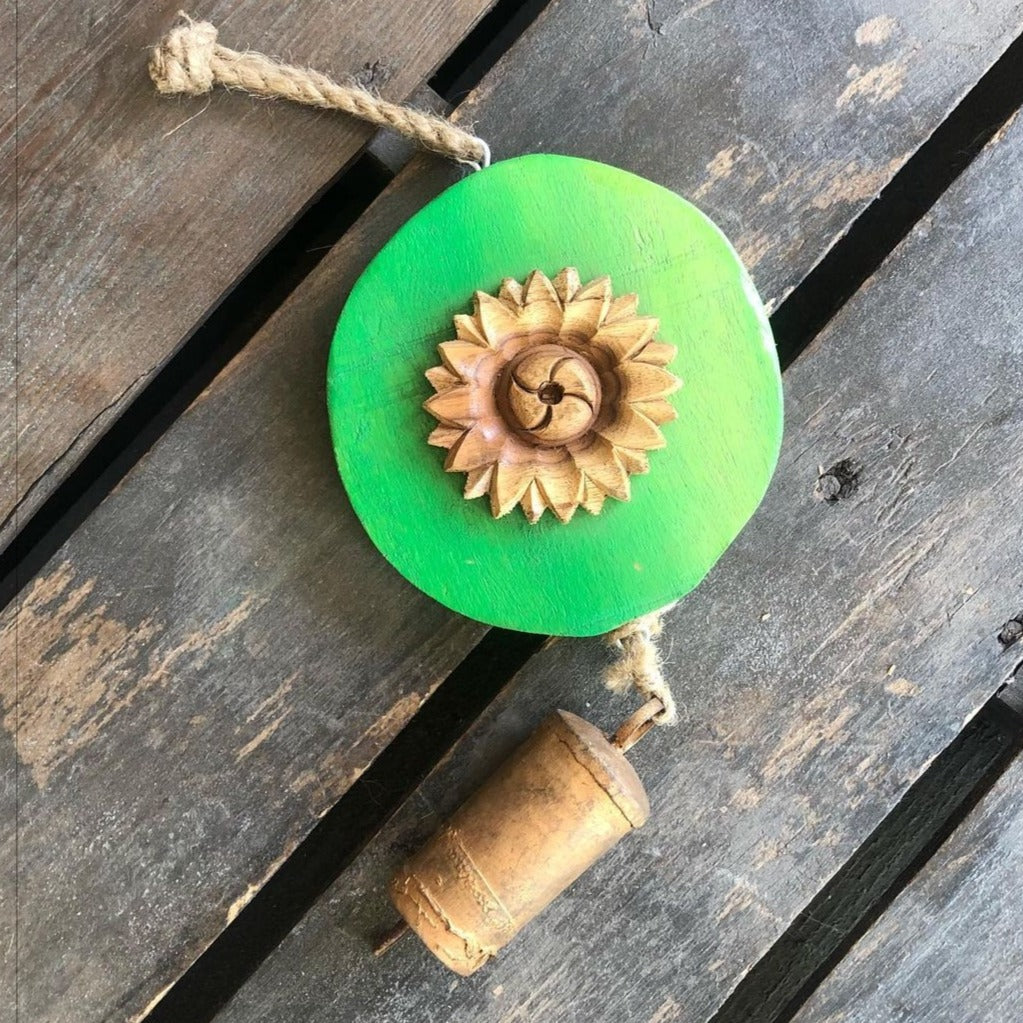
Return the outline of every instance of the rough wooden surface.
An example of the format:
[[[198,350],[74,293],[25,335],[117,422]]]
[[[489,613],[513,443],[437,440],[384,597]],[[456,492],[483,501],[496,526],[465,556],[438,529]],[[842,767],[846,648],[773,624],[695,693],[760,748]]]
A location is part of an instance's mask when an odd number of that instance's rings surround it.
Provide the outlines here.
[[[104,0],[67,5],[37,1],[20,3],[19,59],[20,121],[20,369],[18,391],[22,415],[17,486],[0,492],[0,545],[14,536],[13,509],[28,516],[76,464],[108,425],[259,255],[358,151],[372,132],[350,118],[287,108],[219,91],[207,100],[160,99],[146,71],[146,51],[173,23],[180,4],[169,0],[120,8]],[[402,99],[419,85],[490,5],[491,0],[433,0],[418,4],[364,0],[325,0],[267,5],[249,0],[217,0],[192,11],[220,26],[225,44],[268,51],[341,75],[360,73],[388,98]],[[0,377],[0,408],[13,401],[13,376]],[[12,318],[0,319],[0,335],[13,332]]]
[[[15,0],[0,0],[0,323],[9,324],[14,321],[16,298],[16,189],[14,169],[15,153],[14,121],[16,106],[15,47]],[[16,922],[15,893],[16,864],[11,843],[6,837],[0,841],[0,946],[11,948]],[[14,821],[16,812],[16,765],[13,736],[9,727],[0,728],[0,821]],[[15,462],[9,453],[13,451],[16,432],[17,415],[14,403],[0,401],[0,491],[0,500],[14,494]],[[0,1023],[13,1022],[15,998],[14,956],[0,953]],[[0,329],[0,382],[13,378],[16,356],[16,338],[13,331]],[[14,652],[12,644],[0,642],[0,678],[9,679],[14,675]]]
[[[451,168],[420,160],[348,235],[280,313],[67,543],[28,592],[18,619],[22,660],[21,957],[47,966],[23,978],[23,1011],[55,1020],[117,1018],[140,1013],[229,919],[479,636],[479,626],[451,616],[401,582],[370,546],[348,509],[332,463],[323,408],[323,371],[333,320],[358,271],[396,227],[453,178]],[[959,4],[905,3],[894,23],[878,21],[890,7],[825,5],[787,23],[751,0],[688,5],[657,30],[644,7],[562,0],[537,22],[469,104],[467,113],[500,154],[546,148],[572,151],[637,170],[699,201],[739,240],[764,296],[775,301],[800,278],[1020,28],[1018,5],[1005,1],[964,16]],[[817,739],[813,704],[781,749],[774,778]],[[702,629],[712,607],[733,613],[719,586],[685,612],[687,628]],[[783,534],[813,482],[800,478],[774,515]],[[566,643],[563,656],[592,682],[594,645]],[[769,621],[748,670],[768,671],[768,640],[783,641]],[[527,703],[548,707],[545,660]],[[751,689],[733,713],[740,737],[750,718]],[[768,572],[775,551],[735,555]],[[15,721],[9,675],[3,697],[7,733]],[[878,596],[902,577],[877,573]],[[831,541],[844,542],[844,522],[831,518]],[[806,590],[787,597],[801,610],[813,603]],[[15,622],[8,612],[2,643],[12,644]],[[193,208],[188,222],[221,218]],[[890,440],[863,439],[872,454]],[[706,711],[693,720],[729,722]]]
[[[369,957],[366,938],[392,915],[383,892],[391,870],[550,707],[556,704],[612,728],[626,708],[598,691],[603,654],[593,642],[561,641],[533,659],[460,747],[236,997],[223,1021],[300,1019],[592,1020],[705,1021],[739,981],[1019,661],[995,637],[1019,602],[1023,529],[1017,510],[1023,491],[1023,451],[1015,442],[1021,419],[1023,292],[1023,224],[1006,214],[1021,202],[1022,122],[980,159],[787,374],[787,435],[777,476],[759,513],[702,587],[669,616],[663,643],[684,719],[678,730],[656,732],[631,754],[650,795],[652,821],[627,839],[480,974],[456,983],[414,939],[402,943],[380,961]],[[813,496],[818,469],[844,456],[861,463],[856,492],[830,505]]]
[[[5,388],[14,377],[16,358],[16,334],[11,328],[16,316],[16,233],[15,122],[16,99],[15,50],[15,15],[14,0],[3,0],[0,4],[0,324],[6,325],[0,331],[0,388]],[[7,454],[13,451],[16,432],[16,411],[14,401],[0,399],[0,453],[0,501],[7,503],[14,498],[16,462]]]
[[[1023,993],[1020,988],[1023,948],[1018,891],[1023,865],[1023,761],[1017,760],[956,832],[818,989],[795,1019],[797,1023],[874,1023],[881,1020],[911,1020],[915,1023],[1003,1023],[1023,1016]]]

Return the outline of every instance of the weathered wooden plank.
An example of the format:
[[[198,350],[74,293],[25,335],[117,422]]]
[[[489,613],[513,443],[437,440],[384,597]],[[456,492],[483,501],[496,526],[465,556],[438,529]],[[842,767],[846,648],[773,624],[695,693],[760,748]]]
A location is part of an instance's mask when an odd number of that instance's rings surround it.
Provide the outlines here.
[[[1023,1015],[1023,995],[1019,982],[1023,956],[1023,933],[1020,928],[1018,888],[1023,865],[1023,761],[1016,760],[980,804],[813,995],[796,1018],[798,1023],[873,1023],[878,1020],[908,1019],[916,1023],[1003,1023]]]
[[[14,122],[16,102],[15,49],[15,12],[12,0],[5,0],[0,5],[0,143],[0,324],[14,324],[16,313],[16,203]],[[13,401],[0,401],[0,451],[5,454],[0,460],[0,500],[12,500],[15,488],[15,460],[8,454],[13,452],[16,429],[16,408]],[[0,333],[0,386],[14,378],[16,359],[16,335],[13,329],[2,329]]]
[[[274,1020],[296,1010],[303,1020],[597,1020],[704,1021],[725,998],[1019,660],[996,640],[1003,621],[1018,608],[1023,529],[1017,508],[1023,488],[1023,452],[1015,442],[1023,413],[1023,270],[1016,255],[1023,243],[1023,224],[1006,214],[1022,201],[1023,122],[985,154],[787,373],[787,437],[778,473],[761,511],[701,588],[671,613],[663,643],[684,718],[679,730],[652,734],[631,756],[649,789],[653,819],[584,877],[486,969],[457,981],[412,937],[379,961],[368,954],[368,936],[395,917],[384,892],[391,870],[554,705],[562,706],[612,728],[626,708],[598,687],[605,655],[592,641],[561,641],[533,659],[462,744],[234,999],[223,1021]],[[863,466],[855,493],[831,505],[813,497],[818,465],[853,457]],[[890,1018],[868,1009],[854,1019]]]
[[[16,15],[14,0],[0,0],[0,323],[12,323],[16,314],[16,235],[15,138],[13,128],[16,105]],[[9,951],[13,946],[16,923],[15,893],[16,887],[16,859],[10,842],[0,845],[0,946]],[[17,765],[12,731],[0,728],[0,821],[14,821],[16,812]],[[17,409],[12,402],[0,403],[0,496],[13,495],[15,483],[15,461],[12,455],[17,428]],[[0,955],[0,1023],[15,1020],[15,957],[8,952]],[[16,337],[14,331],[1,331],[0,336],[0,382],[13,378],[16,361]],[[0,678],[14,677],[14,650],[10,644],[0,643]]]
[[[383,197],[249,346],[67,543],[27,594],[18,621],[22,659],[21,746],[26,778],[21,830],[23,953],[48,967],[23,982],[24,1009],[56,1020],[127,1016],[141,1011],[215,935],[481,634],[479,627],[449,615],[402,583],[370,547],[348,510],[332,464],[323,409],[323,370],[332,321],[355,276],[386,237],[454,174],[438,162],[418,161]],[[879,23],[882,7],[807,12],[798,24],[781,24],[752,0],[721,0],[713,7],[681,9],[676,30],[651,31],[645,9],[562,0],[539,21],[468,105],[467,112],[499,152],[555,147],[638,169],[703,202],[741,239],[763,293],[774,301],[801,277],[1019,28],[1019,11],[1007,1],[941,27],[959,5],[906,4],[897,24]],[[849,95],[849,66],[882,66],[887,60],[905,64],[900,90]],[[756,69],[756,82],[727,86],[740,68]],[[7,729],[14,725],[9,688],[4,694]],[[585,664],[594,647],[568,647]],[[726,153],[737,138],[754,140],[748,148]],[[14,619],[8,614],[4,641],[13,642]],[[581,67],[591,68],[585,93],[580,88]],[[790,223],[800,209],[798,245]]]
[[[18,507],[23,520],[39,505],[224,294],[306,205],[362,147],[371,131],[349,118],[289,110],[221,93],[203,100],[160,100],[146,74],[146,49],[170,27],[181,4],[167,0],[122,9],[105,0],[66,5],[37,0],[20,4],[20,302],[18,395],[22,413],[17,486],[1,491],[0,546],[14,535],[13,511]],[[326,0],[268,5],[246,0],[218,0],[198,12],[222,28],[225,42],[285,55],[342,75],[359,72],[390,99],[407,97],[456,44],[493,0],[433,0],[419,4],[365,0]],[[0,408],[13,402],[13,376],[0,377]],[[13,332],[13,316],[0,320],[0,335]]]

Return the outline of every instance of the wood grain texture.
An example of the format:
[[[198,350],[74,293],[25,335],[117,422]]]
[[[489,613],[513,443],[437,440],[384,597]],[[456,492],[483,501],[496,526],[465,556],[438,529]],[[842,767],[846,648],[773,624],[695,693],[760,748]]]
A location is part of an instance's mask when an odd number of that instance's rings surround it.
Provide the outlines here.
[[[1023,870],[1023,761],[1017,760],[964,822],[813,995],[796,1017],[796,1023],[859,1023],[903,1019],[919,1023],[1003,1023],[1023,1015],[1023,996],[1019,982],[1023,953],[1018,894],[1019,879]]]
[[[482,972],[455,985],[416,941],[403,942],[380,961],[367,955],[366,937],[390,917],[384,892],[391,870],[551,706],[561,706],[610,727],[626,713],[624,704],[597,690],[606,655],[593,643],[561,641],[533,659],[450,758],[237,996],[223,1021],[293,1019],[504,1020],[508,1019],[707,1021],[741,979],[1019,661],[996,640],[999,628],[1019,602],[1023,528],[1017,509],[1023,489],[1023,452],[1015,441],[1023,412],[1023,269],[1015,255],[1023,241],[1023,224],[1005,215],[1022,201],[1023,122],[984,154],[786,375],[786,440],[776,477],[758,514],[701,587],[669,615],[663,642],[684,719],[678,730],[657,731],[630,754],[649,790],[652,820],[596,866]],[[819,465],[854,456],[862,466],[856,493],[829,505],[812,494]]]
[[[166,0],[123,8],[104,0],[65,5],[33,0],[20,4],[21,161],[19,170],[21,293],[19,398],[23,415],[16,486],[0,493],[0,545],[14,536],[13,509],[28,516],[70,471],[107,427],[255,260],[362,147],[372,131],[350,118],[296,109],[219,92],[206,100],[160,99],[146,71],[146,49],[170,28],[180,4]],[[490,4],[490,0],[430,0],[413,6],[393,0],[326,0],[268,5],[246,0],[216,0],[191,11],[221,26],[226,42],[292,57],[342,76],[361,72],[386,98],[401,99],[416,89]],[[0,378],[0,408],[13,401],[13,376]],[[10,317],[0,321],[0,335],[13,332]]]
[[[0,0],[0,323],[14,323],[16,316],[17,277],[16,254],[17,223],[16,218],[15,154],[16,76],[16,21],[15,0]],[[10,843],[0,840],[0,947],[11,950],[16,926],[16,863]],[[17,409],[13,402],[0,402],[0,499],[12,497],[15,484],[16,460],[12,457],[17,429]],[[0,727],[0,820],[8,822],[15,820],[16,810],[17,765],[12,730]],[[8,952],[0,954],[0,1023],[15,1023],[15,957]],[[14,330],[1,330],[0,335],[0,383],[13,379],[16,363],[16,338]],[[0,642],[0,678],[13,679],[15,670],[13,645]]]
[[[451,167],[421,159],[398,180],[277,315],[57,554],[27,594],[17,622],[22,663],[21,745],[25,783],[21,827],[22,955],[48,967],[23,983],[24,1012],[60,1021],[130,1017],[142,1011],[236,912],[479,636],[480,627],[450,615],[403,583],[373,549],[347,506],[332,461],[324,413],[323,374],[330,335],[344,296],[369,259],[406,219],[455,178]],[[964,17],[958,3],[902,3],[901,29],[876,51],[857,41],[857,28],[887,10],[879,5],[808,10],[798,22],[782,22],[755,1],[726,0],[679,15],[676,31],[651,31],[645,9],[560,0],[506,57],[465,112],[501,153],[558,147],[634,169],[700,201],[745,245],[761,293],[774,301],[806,273],[903,158],[920,143],[1021,26],[1017,5],[1006,0]],[[901,91],[885,100],[841,103],[851,63],[880,63],[885,53],[908,64]],[[573,644],[564,654],[592,688],[597,654],[592,644]],[[709,597],[687,618],[687,629],[704,630],[714,601]],[[4,731],[14,730],[12,678],[4,678]],[[757,146],[730,164],[721,152],[745,137]],[[543,681],[528,696],[538,711],[551,705]],[[14,643],[14,611],[7,611],[0,646]],[[760,155],[782,171],[778,179],[760,168]],[[813,603],[806,592],[789,598],[801,610]],[[756,68],[756,87],[735,74]],[[9,858],[14,833],[5,831],[2,850]],[[789,497],[793,508],[805,497],[801,485]],[[751,708],[732,707],[742,726]],[[795,731],[789,758],[803,748]],[[789,505],[776,513],[788,529]],[[589,68],[586,90],[576,69]]]
[[[17,283],[16,244],[17,231],[16,220],[15,139],[16,107],[16,14],[13,0],[0,0],[0,324],[7,325],[0,330],[0,388],[6,388],[14,378],[17,357],[15,324]],[[16,408],[14,400],[0,400],[0,497],[0,501],[7,503],[13,500],[15,488],[16,460],[10,455],[14,451],[16,432]],[[9,399],[11,391],[3,390]]]
[[[597,635],[673,602],[697,585],[752,514],[764,493],[776,460],[781,431],[780,375],[770,327],[748,276],[721,231],[691,204],[655,184],[601,163],[550,155],[532,155],[501,162],[452,186],[403,227],[366,269],[345,305],[331,350],[326,390],[334,445],[348,497],[380,551],[405,577],[451,609],[491,625],[542,634]],[[560,340],[575,346],[604,398],[595,420],[567,444],[543,449],[509,431],[495,388],[529,347]],[[535,262],[554,273],[571,262],[591,285],[564,312],[547,276],[532,276],[537,307],[555,309],[565,338],[499,297],[502,278],[524,278]],[[521,501],[530,510],[534,479],[549,489],[552,478],[536,466],[571,467],[575,477],[562,498],[573,507],[582,499],[601,515],[579,515],[567,526],[552,516],[532,524],[528,514],[502,515]],[[452,314],[459,328],[462,364],[483,379],[445,387],[422,408],[437,344],[452,339]],[[491,507],[462,499],[463,488],[426,446],[427,438],[455,449],[451,468],[483,469],[471,488],[493,476]],[[638,390],[639,371],[645,369],[662,388],[663,369],[641,362],[657,325],[660,350],[666,349],[687,385],[672,392]],[[610,307],[611,283],[623,294],[641,294],[650,315],[597,325]],[[631,483],[623,463],[653,471]],[[438,254],[437,238],[461,239]],[[631,390],[657,402],[622,399]],[[475,292],[476,315],[463,313]],[[432,435],[429,412],[442,420]],[[555,360],[570,353],[551,347]]]

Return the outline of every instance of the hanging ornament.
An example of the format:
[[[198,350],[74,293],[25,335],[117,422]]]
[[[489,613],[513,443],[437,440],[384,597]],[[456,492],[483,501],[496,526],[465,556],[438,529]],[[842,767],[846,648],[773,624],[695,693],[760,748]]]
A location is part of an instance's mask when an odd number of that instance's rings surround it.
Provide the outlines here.
[[[648,700],[610,739],[577,716],[559,710],[400,872],[392,884],[392,899],[405,922],[445,964],[463,975],[477,969],[605,850],[648,817],[647,797],[624,752],[654,724],[673,724],[676,711],[653,644],[665,609],[698,585],[755,511],[771,478],[781,441],[781,378],[767,316],[741,261],[721,231],[695,206],[653,182],[614,167],[575,157],[535,154],[494,163],[485,142],[441,118],[411,110],[319,74],[220,46],[213,26],[185,20],[155,50],[149,67],[160,92],[202,94],[219,84],[346,112],[388,127],[475,169],[413,216],[372,260],[349,294],[332,340],[327,377],[327,403],[336,459],[352,506],[379,551],[413,584],[453,610],[490,625],[547,635],[604,637],[622,652],[607,681],[614,688],[636,687]]]

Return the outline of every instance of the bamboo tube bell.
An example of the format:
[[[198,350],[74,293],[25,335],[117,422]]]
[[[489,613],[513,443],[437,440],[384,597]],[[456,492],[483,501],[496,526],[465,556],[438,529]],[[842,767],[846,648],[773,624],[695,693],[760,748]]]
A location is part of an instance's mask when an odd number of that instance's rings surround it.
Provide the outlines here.
[[[653,699],[628,720],[610,741],[593,724],[561,709],[550,716],[424,846],[399,869],[390,885],[390,897],[404,921],[377,945],[377,954],[385,951],[410,928],[436,957],[456,973],[467,977],[486,963],[553,900],[627,833],[645,824],[650,806],[642,782],[623,753],[649,728],[663,704]]]

